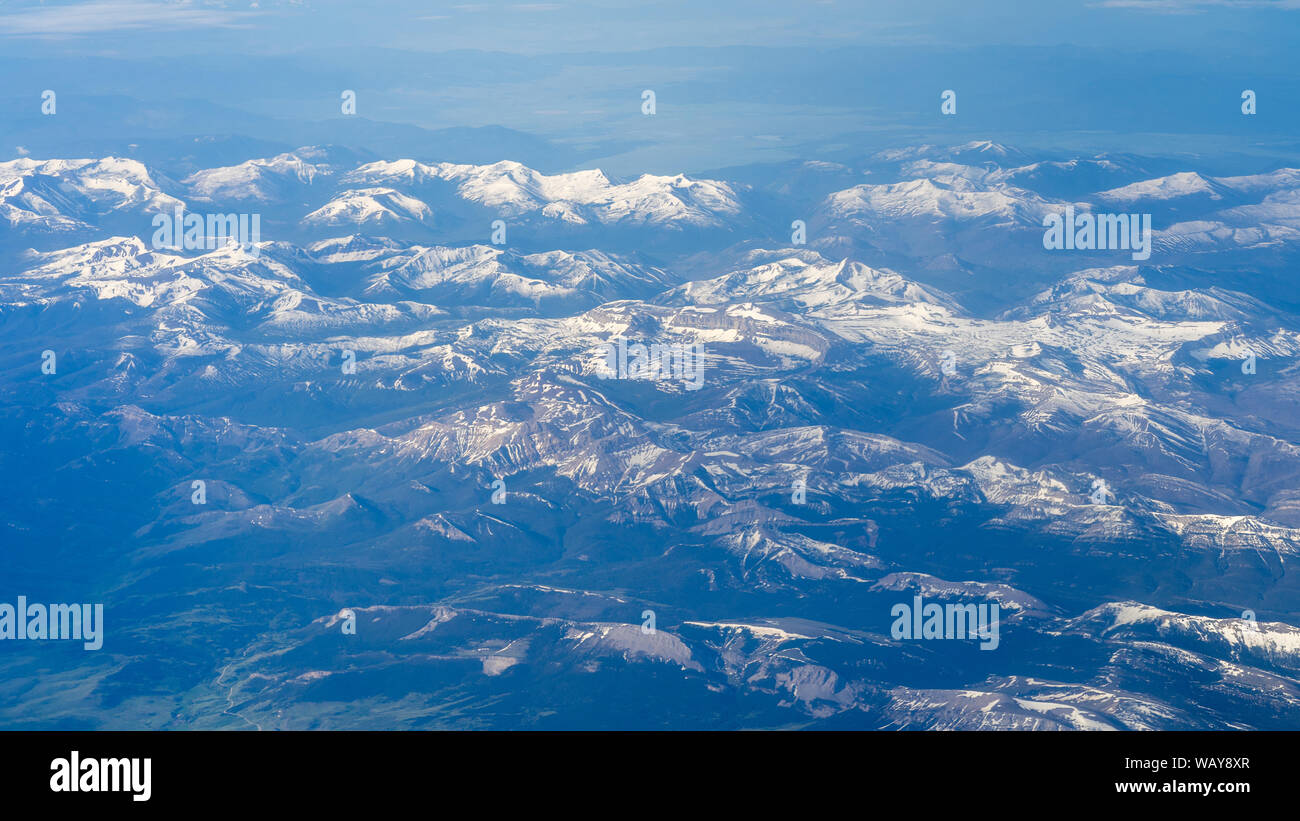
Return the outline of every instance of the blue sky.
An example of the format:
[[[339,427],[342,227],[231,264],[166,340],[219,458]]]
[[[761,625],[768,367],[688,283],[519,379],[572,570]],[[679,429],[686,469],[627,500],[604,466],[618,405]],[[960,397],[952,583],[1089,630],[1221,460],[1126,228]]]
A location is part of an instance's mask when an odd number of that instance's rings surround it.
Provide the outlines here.
[[[503,126],[564,146],[550,160],[555,167],[599,163],[608,171],[673,173],[770,160],[820,158],[921,141],[985,138],[1040,147],[1140,150],[1151,146],[1205,155],[1226,149],[1293,154],[1300,131],[1300,60],[1293,49],[1300,22],[1300,0],[981,0],[904,0],[797,2],[587,0],[521,3],[432,3],[410,0],[365,4],[342,0],[211,2],[120,0],[34,3],[0,1],[0,66],[8,80],[0,99],[23,112],[43,89],[56,88],[66,99],[64,125],[83,115],[83,132],[106,133],[134,118],[151,129],[137,136],[180,136],[187,125],[200,134],[236,134],[284,147],[322,135],[385,153],[410,142],[295,126],[337,118],[340,90],[358,91],[358,115],[368,121],[426,129]],[[50,123],[0,124],[0,141],[30,146],[53,134]],[[938,117],[939,93],[948,87],[959,91],[959,117]],[[1245,87],[1258,91],[1259,114],[1244,120],[1237,100]],[[640,116],[640,94],[647,87],[659,94],[656,118]],[[74,143],[50,139],[48,151],[73,151]],[[122,131],[112,151],[133,136]]]
[[[243,48],[271,51],[347,43],[426,51],[485,49],[522,53],[640,50],[669,46],[888,44],[994,45],[1069,44],[1122,48],[1193,50],[1212,48],[1222,53],[1248,54],[1285,48],[1293,42],[1300,0],[1055,0],[1039,3],[1016,0],[814,0],[810,2],[651,0],[577,0],[519,3],[434,3],[400,0],[370,4],[339,0],[224,2],[164,2],[160,0],[91,0],[87,2],[0,2],[0,34],[11,39],[56,41],[104,52],[128,43],[147,54],[238,42]],[[187,34],[184,44],[157,39],[157,32],[183,32]],[[110,32],[116,43],[102,40]]]

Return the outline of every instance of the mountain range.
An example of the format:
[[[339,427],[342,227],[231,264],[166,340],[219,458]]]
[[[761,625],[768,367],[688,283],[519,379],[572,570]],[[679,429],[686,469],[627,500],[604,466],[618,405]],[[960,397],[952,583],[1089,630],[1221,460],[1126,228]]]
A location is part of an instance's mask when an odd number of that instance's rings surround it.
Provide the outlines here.
[[[546,175],[519,163],[429,163],[322,145],[173,176],[132,158],[19,159],[0,163],[0,442],[9,587],[51,601],[104,602],[108,630],[102,651],[27,642],[0,655],[0,716],[8,727],[352,728],[1300,729],[1300,593],[1284,570],[1300,552],[1300,301],[1292,284],[1300,249],[1300,170],[1272,163],[1226,175],[1181,156],[1055,155],[979,141],[872,152],[853,162],[794,162],[692,175],[609,176],[594,167]],[[1064,211],[1152,215],[1152,258],[1136,263],[1126,251],[1045,249],[1043,218]],[[897,639],[892,608],[915,600],[999,607],[999,641]],[[255,246],[178,249],[154,242],[154,216],[182,213],[259,215]],[[702,381],[608,373],[608,351],[620,342],[701,353]]]

